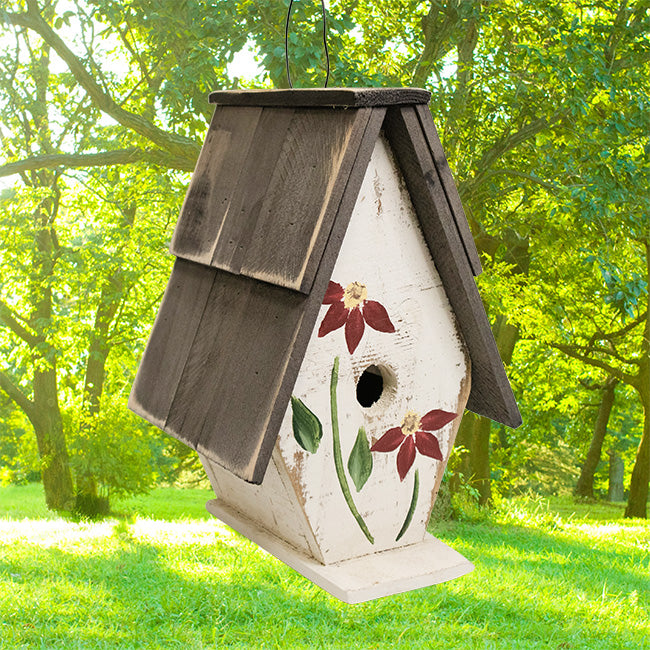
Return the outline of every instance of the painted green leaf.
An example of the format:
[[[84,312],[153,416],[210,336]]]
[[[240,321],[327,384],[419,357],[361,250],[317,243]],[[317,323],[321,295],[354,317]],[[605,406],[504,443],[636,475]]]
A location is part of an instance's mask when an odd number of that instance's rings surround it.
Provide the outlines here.
[[[356,440],[350,454],[348,461],[348,470],[358,492],[362,489],[370,476],[373,466],[373,461],[365,431],[362,426],[359,430]]]
[[[311,453],[315,453],[318,449],[323,433],[321,422],[313,412],[309,410],[299,398],[291,396],[292,412],[292,424],[294,436],[297,442],[302,448]]]

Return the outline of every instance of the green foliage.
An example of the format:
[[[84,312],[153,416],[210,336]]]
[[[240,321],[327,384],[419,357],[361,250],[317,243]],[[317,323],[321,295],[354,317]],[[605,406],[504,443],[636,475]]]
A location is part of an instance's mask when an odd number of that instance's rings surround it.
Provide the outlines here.
[[[0,461],[0,486],[15,485],[21,485],[40,479],[40,465],[34,437],[30,430],[29,423],[21,412],[14,409],[10,402],[0,400]]]
[[[163,444],[162,435],[126,409],[126,405],[115,400],[104,406],[95,420],[91,435],[86,437],[83,433],[73,439],[69,447],[71,458],[71,466],[77,475],[88,475],[94,478],[103,494],[107,496],[119,496],[146,492],[155,484],[158,477],[156,462]]]
[[[129,64],[129,74],[120,78],[115,74],[111,75],[111,82],[128,97],[127,106],[137,107],[156,101],[160,106],[166,123],[176,132],[190,137],[203,136],[211,110],[207,102],[207,94],[216,88],[229,87],[231,82],[226,75],[226,67],[235,52],[242,49],[247,39],[242,16],[231,11],[232,2],[221,0],[215,3],[196,0],[181,3],[171,2],[152,3],[141,0],[117,3],[104,0],[91,0],[89,21],[79,26],[86,31],[92,22],[104,26],[112,41],[111,55],[125,57]]]
[[[606,259],[601,255],[588,255],[584,260],[585,264],[597,263],[607,291],[603,296],[603,301],[612,306],[621,318],[624,324],[626,317],[634,318],[638,313],[639,303],[643,296],[647,296],[648,290],[648,284],[645,278],[637,272],[627,272],[610,259]]]
[[[452,493],[448,492],[450,481],[444,479],[441,487],[442,495],[442,501],[440,505],[436,502],[434,509],[435,519],[439,521],[452,520],[463,522],[472,522],[476,523],[487,520],[489,516],[489,507],[480,505],[480,494],[469,479],[460,472],[456,472],[455,477],[458,483],[458,488]]]

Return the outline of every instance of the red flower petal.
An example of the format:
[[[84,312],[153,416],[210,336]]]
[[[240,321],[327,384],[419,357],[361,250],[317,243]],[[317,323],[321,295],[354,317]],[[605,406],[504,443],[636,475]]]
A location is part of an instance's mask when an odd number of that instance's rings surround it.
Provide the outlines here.
[[[341,327],[345,324],[348,317],[348,311],[344,306],[342,302],[336,302],[331,305],[322,321],[317,336],[322,337],[335,330]]]
[[[403,442],[405,437],[400,426],[389,430],[378,440],[374,444],[369,451],[388,452],[393,451]]]
[[[348,349],[351,355],[353,354],[357,347],[362,337],[365,328],[363,316],[359,308],[356,307],[350,311],[347,320],[345,330],[345,336]]]
[[[420,424],[421,429],[428,431],[432,431],[440,429],[457,417],[457,414],[438,409],[435,409],[425,414],[421,419]]]
[[[335,282],[330,281],[323,300],[323,304],[332,304],[336,302],[342,301],[344,294],[344,288],[339,284]]]
[[[403,481],[406,475],[413,464],[415,458],[416,452],[413,436],[408,435],[401,446],[397,456],[397,467],[400,478]]]
[[[432,433],[421,431],[417,431],[415,435],[415,445],[420,454],[442,461],[443,459],[438,439]]]
[[[369,300],[365,300],[363,308],[363,315],[367,324],[374,329],[382,332],[391,333],[395,332],[395,328],[390,319],[386,310],[379,302]]]

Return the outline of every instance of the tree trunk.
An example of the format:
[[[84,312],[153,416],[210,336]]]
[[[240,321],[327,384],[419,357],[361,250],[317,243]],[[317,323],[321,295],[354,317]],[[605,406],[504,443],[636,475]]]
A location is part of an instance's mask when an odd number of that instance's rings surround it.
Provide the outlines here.
[[[470,450],[461,464],[462,472],[479,491],[479,503],[483,505],[488,504],[491,499],[491,483],[490,446],[491,420],[481,416],[470,416],[466,414],[460,428],[459,433],[461,442]],[[497,346],[504,364],[509,364],[520,332],[517,327],[510,324],[505,316],[500,315],[496,318],[493,328]]]
[[[459,494],[462,484],[461,475],[465,482],[478,490],[479,494],[479,503],[483,505],[488,504],[491,498],[489,442],[491,429],[491,420],[466,411],[459,429],[454,447],[457,448],[461,446],[468,450],[459,457],[453,467],[454,473],[450,482],[450,493]]]
[[[644,390],[642,396],[644,411],[644,422],[642,438],[637,453],[630,482],[628,501],[624,516],[628,518],[638,517],[647,519],[647,505],[650,477],[650,378],[646,376],[640,383]]]
[[[490,477],[491,473],[489,452],[491,425],[491,420],[485,417],[476,417],[472,433],[472,442],[470,459],[471,467],[472,484],[479,492],[479,504],[484,505],[488,504],[491,500],[491,488]]]
[[[646,314],[642,344],[640,367],[635,387],[642,401],[644,412],[644,422],[642,438],[637,453],[630,482],[628,501],[624,517],[634,517],[647,518],[647,503],[650,479],[650,314]],[[646,280],[650,281],[650,238],[645,241],[646,273]]]
[[[55,231],[50,225],[58,207],[56,182],[44,174],[40,186],[46,186],[45,180],[49,180],[54,190],[54,198],[48,197],[35,212],[34,219],[39,229],[36,234],[36,247],[32,261],[32,275],[31,290],[33,309],[30,319],[30,327],[39,333],[38,338],[42,341],[43,350],[33,350],[33,414],[30,419],[34,427],[42,468],[42,477],[47,507],[56,510],[70,510],[73,504],[73,487],[66,442],[58,400],[57,361],[56,349],[48,344],[45,332],[51,321],[53,308],[51,283],[58,252],[58,245]]]
[[[468,481],[471,477],[470,451],[472,444],[472,431],[476,417],[473,413],[466,411],[463,416],[461,422],[456,438],[454,446],[454,455],[451,468],[452,473],[449,485],[450,493],[455,495],[460,493],[463,481]]]
[[[42,370],[36,369],[34,380],[34,415],[32,420],[42,467],[42,478],[47,508],[54,510],[71,510],[73,503],[73,486],[65,437],[58,402],[56,376],[56,366]]]
[[[620,456],[610,449],[608,452],[609,458],[609,476],[608,501],[613,502],[620,502],[624,500],[624,463]]]
[[[80,438],[83,452],[84,446],[88,451],[84,455],[89,461],[92,456],[90,440],[96,433],[96,424],[100,409],[106,374],[106,365],[111,349],[110,330],[124,296],[124,278],[122,270],[118,267],[106,279],[103,283],[89,344],[84,383],[83,400],[80,419]],[[77,473],[77,492],[75,509],[83,514],[90,516],[107,513],[109,509],[109,499],[98,495],[96,478],[91,468],[82,463]],[[126,233],[131,231],[136,212],[136,204],[129,204],[122,212],[123,216],[122,225]]]
[[[596,469],[601,457],[603,443],[606,435],[608,422],[614,402],[617,380],[610,377],[605,384],[594,428],[592,439],[576,485],[574,491],[574,495],[579,497],[592,498],[594,497],[593,489],[594,477]]]
[[[73,488],[65,435],[58,400],[57,357],[56,347],[50,344],[48,338],[53,312],[52,278],[60,251],[54,223],[59,207],[58,173],[43,170],[32,174],[32,186],[47,190],[45,197],[32,214],[35,237],[30,278],[30,300],[32,308],[29,320],[30,328],[37,333],[39,344],[32,347],[33,375],[33,412],[30,419],[34,427],[42,468],[42,477],[47,507],[56,510],[69,510],[73,503]],[[53,153],[49,120],[47,93],[49,73],[49,48],[44,47],[34,67],[34,77],[36,92],[34,105],[31,110],[35,123],[38,127],[38,142],[45,153]]]

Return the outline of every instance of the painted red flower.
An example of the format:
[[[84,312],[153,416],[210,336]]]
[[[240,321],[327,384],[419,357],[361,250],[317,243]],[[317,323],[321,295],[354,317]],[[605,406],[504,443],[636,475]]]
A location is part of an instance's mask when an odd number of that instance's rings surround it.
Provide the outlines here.
[[[397,469],[402,482],[415,461],[416,451],[424,455],[439,460],[443,459],[438,439],[430,432],[440,429],[457,417],[457,414],[436,409],[430,411],[420,418],[418,414],[409,410],[404,417],[401,426],[390,429],[371,447],[371,451],[384,452],[390,452],[400,447],[397,456]]]
[[[345,325],[345,338],[350,354],[354,353],[362,337],[366,323],[372,328],[380,332],[393,333],[395,329],[385,308],[377,301],[368,300],[366,286],[358,282],[352,282],[344,288],[338,283],[330,281],[323,301],[323,305],[330,305],[318,331],[318,336],[322,337],[335,330]]]

